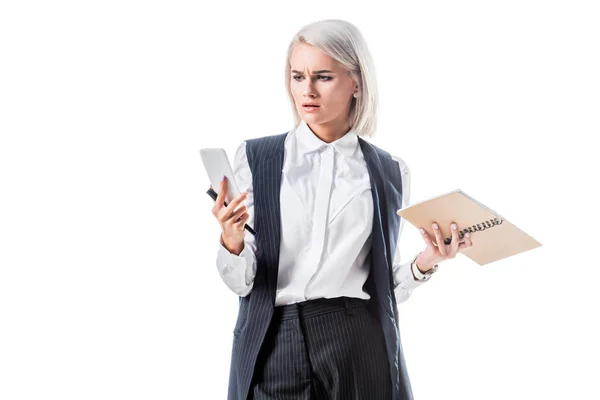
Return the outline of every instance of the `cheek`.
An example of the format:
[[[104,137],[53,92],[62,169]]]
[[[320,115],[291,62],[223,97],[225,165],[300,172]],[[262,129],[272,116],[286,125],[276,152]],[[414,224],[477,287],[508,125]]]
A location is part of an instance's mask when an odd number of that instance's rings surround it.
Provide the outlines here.
[[[328,101],[334,104],[343,105],[348,102],[347,86],[340,84],[335,85],[330,85],[326,90]]]
[[[299,100],[303,97],[302,95],[302,91],[292,85],[291,87],[291,91],[293,96],[295,100]]]

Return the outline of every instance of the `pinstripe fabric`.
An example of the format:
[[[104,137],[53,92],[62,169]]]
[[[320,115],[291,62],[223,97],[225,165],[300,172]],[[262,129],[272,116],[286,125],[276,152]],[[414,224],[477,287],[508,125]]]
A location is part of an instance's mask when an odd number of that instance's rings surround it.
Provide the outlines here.
[[[391,383],[389,379],[389,368],[383,335],[378,321],[369,311],[364,300],[356,299],[354,304],[347,304],[343,301],[332,306],[331,302],[348,298],[320,299],[277,307],[265,342],[264,350],[259,357],[252,393],[252,400],[289,399],[300,400],[337,400],[356,399],[387,400],[391,399]],[[287,315],[277,309],[290,309],[298,312]]]
[[[266,336],[273,318],[279,259],[280,229],[280,212],[279,195],[283,162],[284,143],[287,133],[247,140],[246,149],[254,187],[255,217],[257,271],[252,291],[249,295],[240,298],[239,312],[234,334],[229,386],[229,400],[248,398],[253,377],[258,380],[253,371],[263,368],[256,365],[259,352],[263,346],[268,349],[274,343]],[[394,213],[401,208],[402,188],[398,165],[387,152],[359,138],[359,142],[369,171],[374,207],[374,216],[371,257],[371,272],[364,287],[370,295],[369,310],[379,323],[385,344],[392,387],[391,400],[413,400],[412,391],[403,355],[399,332],[391,266],[398,235],[400,218]],[[319,335],[319,328],[309,332]],[[302,374],[299,378],[295,375],[292,379],[304,379]],[[291,351],[299,351],[295,346]]]
[[[374,206],[374,215],[371,258],[371,272],[365,285],[371,295],[378,300],[378,307],[375,307],[376,302],[372,302],[373,310],[380,320],[385,338],[390,366],[391,379],[394,386],[394,399],[403,400],[413,399],[412,389],[401,345],[395,295],[393,290],[392,257],[396,249],[400,219],[395,212],[402,207],[402,186],[401,179],[396,162],[389,153],[359,138],[359,142],[361,146],[370,176]]]
[[[228,399],[246,399],[248,394],[258,353],[263,342],[273,314],[279,255],[280,231],[279,194],[283,161],[283,146],[285,138],[284,134],[248,140],[247,145],[248,162],[252,171],[255,207],[255,220],[254,225],[257,248],[256,252],[257,268],[253,289],[249,295],[240,298],[240,305],[233,342]]]

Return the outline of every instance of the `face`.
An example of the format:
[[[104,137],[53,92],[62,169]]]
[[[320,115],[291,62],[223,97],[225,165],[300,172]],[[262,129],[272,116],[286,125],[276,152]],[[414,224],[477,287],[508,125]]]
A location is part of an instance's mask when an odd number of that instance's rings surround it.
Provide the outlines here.
[[[290,59],[291,71],[290,86],[297,110],[302,119],[313,128],[326,127],[329,132],[334,129],[341,130],[347,129],[350,107],[354,92],[358,92],[357,86],[344,67],[336,61],[317,48],[307,44],[301,43],[294,48]],[[320,106],[310,110],[301,105],[308,102]]]

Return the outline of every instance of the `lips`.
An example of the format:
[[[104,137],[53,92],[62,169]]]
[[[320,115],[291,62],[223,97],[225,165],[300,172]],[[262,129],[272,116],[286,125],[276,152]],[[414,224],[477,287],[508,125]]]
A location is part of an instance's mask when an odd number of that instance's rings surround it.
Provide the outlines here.
[[[321,107],[317,106],[314,106],[306,105],[302,107],[304,111],[304,112],[311,113],[315,112]]]
[[[303,103],[302,106],[305,107],[319,107],[318,105],[309,103]]]

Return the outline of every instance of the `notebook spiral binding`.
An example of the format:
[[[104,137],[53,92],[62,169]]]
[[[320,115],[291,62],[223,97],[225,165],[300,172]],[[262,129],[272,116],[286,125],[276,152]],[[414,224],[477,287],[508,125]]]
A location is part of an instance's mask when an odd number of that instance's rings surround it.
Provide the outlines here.
[[[501,217],[497,217],[487,221],[481,222],[459,231],[459,239],[463,239],[465,233],[470,232],[468,233],[473,233],[479,231],[483,231],[487,229],[501,224],[505,219]],[[444,239],[444,243],[448,246],[451,242],[451,237]]]

